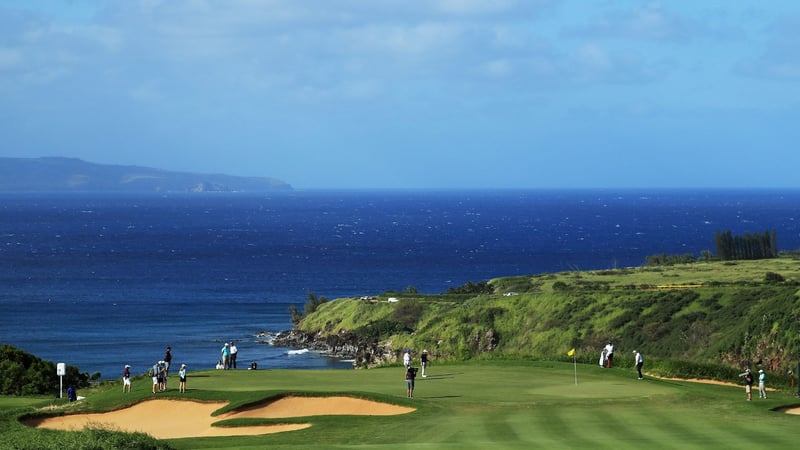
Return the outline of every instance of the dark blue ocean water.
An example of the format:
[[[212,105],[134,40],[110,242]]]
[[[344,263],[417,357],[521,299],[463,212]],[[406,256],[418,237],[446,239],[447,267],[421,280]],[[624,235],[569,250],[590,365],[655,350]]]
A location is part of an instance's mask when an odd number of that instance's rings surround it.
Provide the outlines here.
[[[660,253],[679,254],[713,250],[714,231],[730,230],[735,234],[776,230],[781,250],[800,249],[800,191],[656,191],[578,191],[401,192],[397,191],[305,191],[267,195],[221,194],[173,194],[144,196],[81,194],[60,195],[0,194],[0,340],[52,361],[76,365],[83,371],[116,378],[126,362],[142,373],[172,345],[175,361],[196,369],[213,367],[223,342],[235,340],[240,348],[240,363],[255,361],[263,368],[349,368],[350,364],[312,353],[290,355],[290,350],[262,344],[255,333],[290,329],[288,305],[302,307],[309,293],[330,298],[375,294],[414,286],[419,292],[438,293],[462,284],[502,276],[570,270],[602,269],[642,265],[648,255]]]

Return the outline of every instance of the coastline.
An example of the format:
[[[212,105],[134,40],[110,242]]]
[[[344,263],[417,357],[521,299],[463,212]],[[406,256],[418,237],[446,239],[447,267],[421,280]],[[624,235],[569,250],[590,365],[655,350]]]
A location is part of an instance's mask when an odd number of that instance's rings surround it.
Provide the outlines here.
[[[334,335],[324,336],[320,333],[308,333],[295,329],[279,332],[272,341],[272,345],[293,348],[306,348],[327,356],[341,360],[351,360],[353,368],[367,368],[397,360],[397,355],[387,347],[374,342],[360,342],[353,334],[345,332]]]

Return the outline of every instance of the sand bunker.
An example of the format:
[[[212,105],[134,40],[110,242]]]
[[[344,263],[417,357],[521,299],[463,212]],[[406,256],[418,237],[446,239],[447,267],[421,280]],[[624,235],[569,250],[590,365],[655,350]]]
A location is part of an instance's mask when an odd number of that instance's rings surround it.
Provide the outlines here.
[[[225,403],[203,403],[192,401],[158,399],[145,401],[124,409],[103,413],[79,414],[26,420],[25,425],[63,430],[79,430],[89,425],[129,432],[143,432],[159,439],[220,436],[256,435],[298,430],[308,427],[312,424],[285,424],[239,427],[214,427],[213,423],[223,420],[237,418],[271,418],[303,417],[319,415],[396,415],[411,412],[415,409],[348,397],[334,397],[285,397],[274,402],[212,417],[212,413],[222,407]]]
[[[232,416],[238,418],[277,418],[300,417],[320,415],[393,415],[403,414],[414,411],[414,408],[393,405],[349,397],[320,397],[308,398],[291,396],[282,398],[268,404],[251,408],[237,410]]]
[[[687,378],[670,378],[662,377],[662,379],[676,381],[684,381],[698,383],[711,384],[724,386],[739,387],[744,387],[744,385],[736,383],[716,380],[709,379]],[[757,386],[754,387],[757,389]]]

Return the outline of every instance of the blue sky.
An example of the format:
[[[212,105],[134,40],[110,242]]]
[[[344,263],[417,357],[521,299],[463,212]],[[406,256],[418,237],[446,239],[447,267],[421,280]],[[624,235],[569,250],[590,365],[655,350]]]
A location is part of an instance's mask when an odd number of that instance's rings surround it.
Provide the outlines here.
[[[297,188],[455,188],[798,187],[800,129],[800,0],[679,1],[569,0],[263,0],[18,0],[0,0],[0,157],[71,156],[98,163],[148,166],[172,170],[281,178]]]

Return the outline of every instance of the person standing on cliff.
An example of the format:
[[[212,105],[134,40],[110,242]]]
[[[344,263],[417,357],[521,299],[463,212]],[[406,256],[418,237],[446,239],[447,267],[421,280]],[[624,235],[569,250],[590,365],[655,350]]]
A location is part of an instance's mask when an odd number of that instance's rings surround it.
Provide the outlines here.
[[[223,370],[228,370],[230,367],[230,348],[229,343],[226,342],[222,348],[221,349],[221,353],[223,365]]]
[[[123,372],[123,393],[127,393],[126,392],[130,393],[131,389],[131,380],[130,365],[125,364]]]
[[[158,389],[161,393],[167,390],[167,366],[164,361],[160,361],[158,365],[157,382],[158,380]]]
[[[237,361],[238,349],[234,341],[231,342],[230,351],[230,368],[236,369],[237,367]]]
[[[159,387],[158,376],[160,365],[157,361],[150,369],[148,373],[152,380],[152,393],[155,394],[157,393],[158,385]]]
[[[421,375],[423,378],[427,378],[426,371],[428,363],[428,352],[426,349],[422,351],[421,358]]]
[[[171,347],[167,345],[163,361],[165,366],[165,376],[168,376],[171,362],[172,358],[171,349]]]
[[[181,393],[185,393],[186,391],[186,365],[182,364],[179,371],[179,392]]]

